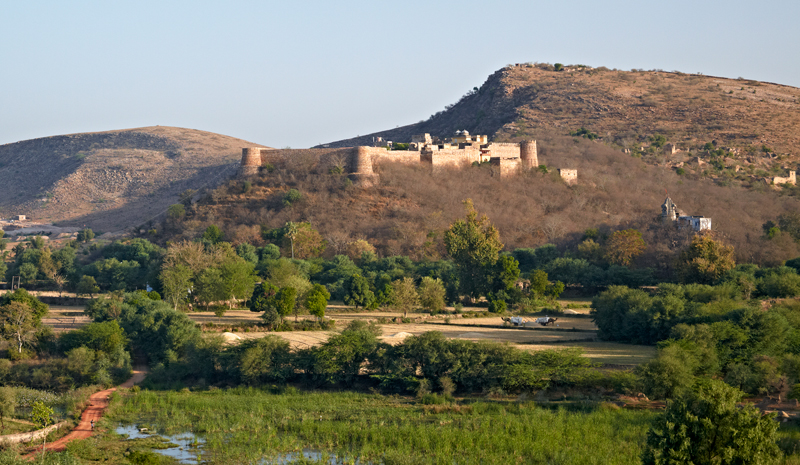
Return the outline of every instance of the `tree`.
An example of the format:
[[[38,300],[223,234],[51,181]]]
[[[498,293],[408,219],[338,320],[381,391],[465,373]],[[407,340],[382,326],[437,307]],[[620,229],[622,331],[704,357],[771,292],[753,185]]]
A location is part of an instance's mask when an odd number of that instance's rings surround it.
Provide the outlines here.
[[[161,281],[163,290],[167,301],[173,305],[173,309],[177,310],[178,306],[186,300],[189,291],[192,286],[192,282],[193,273],[187,266],[180,264],[176,264],[172,266],[168,266],[165,264],[159,276]]]
[[[295,257],[294,246],[294,242],[298,234],[298,225],[293,222],[287,222],[285,226],[285,236],[290,240],[291,252],[291,258],[294,259]]]
[[[305,306],[309,311],[313,315],[320,319],[324,318],[326,307],[331,296],[326,287],[321,284],[315,284],[307,294],[305,302]]]
[[[364,239],[359,239],[348,243],[346,249],[346,253],[349,258],[354,261],[361,259],[364,254],[367,253],[375,254],[376,250],[374,246]]]
[[[698,465],[715,464],[759,464],[770,463],[779,457],[779,450],[775,442],[778,425],[774,420],[774,415],[761,415],[760,411],[751,405],[740,408],[736,405],[743,396],[742,392],[716,380],[704,380],[697,383],[692,391],[667,404],[666,411],[655,420],[647,434],[646,448],[642,454],[643,465],[653,465],[687,463]]]
[[[170,219],[174,221],[179,219],[185,216],[186,212],[185,206],[179,203],[178,204],[174,204],[169,207],[167,211],[167,215]]]
[[[32,342],[38,322],[32,308],[27,304],[20,302],[10,302],[0,308],[0,318],[2,318],[3,325],[2,329],[5,337],[15,340],[15,343],[18,353],[22,354],[23,345]]]
[[[490,223],[488,218],[484,215],[479,218],[470,198],[464,202],[467,215],[465,219],[455,221],[445,233],[444,240],[447,251],[455,262],[459,273],[461,292],[466,295],[476,298],[488,292],[488,274],[491,268],[498,260],[499,252],[504,246],[500,241],[498,230]]]
[[[430,312],[432,316],[443,310],[445,306],[445,297],[446,291],[443,282],[437,278],[435,279],[427,276],[422,278],[422,280],[418,289],[419,299],[421,306]]]
[[[493,268],[491,275],[491,291],[494,293],[501,291],[509,291],[515,288],[520,276],[519,262],[513,257],[509,255],[500,255]]]
[[[51,249],[46,247],[41,250],[38,261],[38,268],[41,274],[49,279],[56,271],[56,266],[53,260]]]
[[[614,232],[606,243],[605,259],[614,264],[627,266],[646,249],[646,245],[642,237],[641,232],[635,229],[629,229]]]
[[[48,426],[53,423],[52,416],[54,412],[52,408],[46,405],[41,401],[35,401],[32,407],[32,422],[40,429],[46,428]],[[44,435],[43,440],[42,456],[44,457],[46,446],[46,439],[47,435]]]
[[[213,224],[208,226],[203,235],[202,238],[203,241],[206,241],[212,244],[216,244],[222,240],[223,234],[219,227]]]
[[[95,233],[89,228],[84,228],[84,229],[78,232],[77,239],[78,242],[82,242],[87,243],[91,241],[95,236]]]
[[[289,342],[275,335],[269,335],[260,339],[247,341],[243,341],[239,348],[242,352],[239,358],[239,373],[244,382],[255,385],[285,381],[293,374],[294,368],[291,364],[291,353]]]
[[[680,272],[685,282],[693,282],[707,284],[713,283],[729,270],[733,269],[735,265],[734,248],[715,239],[708,234],[694,236],[688,249],[681,254],[679,265]]]
[[[537,297],[544,297],[547,287],[549,283],[548,279],[548,275],[545,271],[541,270],[534,270],[530,276],[530,291]]]
[[[655,136],[650,137],[651,142],[651,146],[656,147],[654,148],[659,148],[665,145],[667,141],[666,137],[662,135],[658,134],[653,135]]]
[[[88,295],[93,299],[93,294],[98,293],[100,289],[94,277],[85,275],[83,275],[80,280],[76,289],[76,294],[81,295]]]
[[[251,295],[255,284],[254,265],[238,256],[235,256],[224,262],[221,266],[221,278],[225,296],[229,301],[229,308],[232,308],[233,304],[237,297],[245,297]]]
[[[211,303],[227,299],[224,285],[222,279],[221,271],[217,268],[209,268],[200,273],[195,284],[195,296],[199,302],[205,305],[207,310]]]
[[[283,198],[283,202],[285,206],[290,207],[296,202],[302,199],[302,195],[297,189],[291,188],[285,193]]]
[[[57,288],[59,293],[59,297],[62,297],[64,287],[67,282],[66,276],[55,271],[50,275],[48,276],[51,281],[55,284]]]
[[[13,389],[7,386],[0,387],[0,423],[2,426],[2,431],[5,431],[4,419],[9,417],[13,417],[16,407],[16,396]]]
[[[362,307],[369,309],[374,308],[377,302],[374,294],[370,289],[368,280],[359,274],[354,274],[345,283],[345,290],[344,303],[347,305],[352,305],[357,308]]]
[[[19,268],[19,273],[21,280],[24,284],[34,284],[38,275],[38,268],[32,263],[23,263]]]
[[[281,320],[292,312],[296,305],[297,291],[294,287],[284,287],[279,290],[275,297],[275,308],[281,319]]]
[[[494,299],[489,302],[488,311],[491,313],[504,314],[507,308],[507,304],[504,300],[498,299]]]
[[[252,263],[254,266],[258,264],[259,259],[258,255],[256,251],[256,247],[248,243],[243,243],[236,246],[236,251],[237,255],[242,258],[246,261]]]
[[[255,312],[262,313],[262,318],[269,327],[273,327],[278,322],[280,318],[274,304],[276,295],[279,289],[275,286],[269,283],[261,283],[256,286],[250,299],[249,305],[250,311]]]
[[[413,279],[408,277],[393,281],[391,285],[392,291],[392,306],[398,310],[403,312],[403,316],[406,317],[409,310],[416,308],[419,304],[419,296]]]
[[[317,257],[324,252],[327,244],[321,234],[308,223],[297,224],[297,231],[293,243],[293,249],[299,259],[305,259]]]

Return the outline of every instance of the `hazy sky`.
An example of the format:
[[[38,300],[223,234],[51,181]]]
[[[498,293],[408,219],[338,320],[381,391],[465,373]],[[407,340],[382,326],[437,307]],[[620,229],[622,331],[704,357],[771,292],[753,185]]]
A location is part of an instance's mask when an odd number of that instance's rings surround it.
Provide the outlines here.
[[[800,0],[763,0],[759,2],[700,0],[649,1],[645,0],[477,1],[277,1],[79,1],[0,0],[0,144],[50,135],[161,125],[208,130],[275,147],[305,147],[416,122],[452,103],[472,87],[481,85],[489,74],[509,63],[538,62],[577,64],[623,69],[660,69],[762,80],[800,87]]]

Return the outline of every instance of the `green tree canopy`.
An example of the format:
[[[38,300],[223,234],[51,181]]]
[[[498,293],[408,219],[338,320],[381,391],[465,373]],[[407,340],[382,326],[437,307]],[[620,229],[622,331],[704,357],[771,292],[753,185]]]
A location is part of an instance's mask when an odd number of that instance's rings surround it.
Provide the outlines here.
[[[440,278],[422,277],[422,280],[418,289],[420,305],[434,315],[443,310],[445,306],[445,299],[446,291],[443,283]]]
[[[445,233],[444,240],[447,252],[455,262],[459,273],[461,292],[474,298],[484,295],[489,289],[491,267],[497,262],[499,253],[503,246],[499,238],[499,232],[489,221],[485,215],[479,217],[470,198],[464,202],[467,218],[455,221]]]
[[[206,241],[212,244],[216,244],[222,240],[223,234],[219,227],[213,224],[209,225],[203,234],[202,239],[204,241]]]
[[[95,237],[95,233],[89,228],[84,228],[84,229],[78,232],[77,239],[78,242],[89,242]]]
[[[92,299],[94,294],[98,293],[100,289],[94,277],[93,276],[83,275],[80,280],[76,288],[76,293],[79,295],[89,295]]]
[[[345,284],[345,288],[344,303],[348,305],[352,305],[357,308],[362,307],[368,309],[374,308],[377,304],[376,298],[369,285],[369,281],[359,274],[353,274]]]
[[[683,463],[696,465],[749,464],[753,465],[771,463],[779,456],[779,450],[775,442],[778,425],[771,415],[762,416],[760,411],[751,405],[740,408],[737,404],[742,398],[742,392],[716,380],[704,380],[697,384],[693,390],[673,401],[669,402],[663,415],[656,419],[648,432],[646,448],[642,455],[643,465],[662,465]]]
[[[391,306],[396,309],[403,312],[405,318],[407,315],[408,311],[412,310],[419,305],[419,296],[413,279],[409,277],[405,277],[391,283]]]
[[[185,206],[179,203],[178,204],[174,204],[169,207],[167,211],[167,217],[173,220],[178,220],[185,216],[186,212]]]
[[[328,302],[331,296],[323,284],[314,284],[311,290],[307,293],[305,301],[305,306],[311,314],[321,319],[324,317]]]

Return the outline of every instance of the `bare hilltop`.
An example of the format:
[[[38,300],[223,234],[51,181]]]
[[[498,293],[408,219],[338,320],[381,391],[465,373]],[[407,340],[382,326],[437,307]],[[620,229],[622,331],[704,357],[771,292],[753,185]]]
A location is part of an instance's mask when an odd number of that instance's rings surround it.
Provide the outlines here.
[[[117,231],[144,224],[160,215],[186,191],[213,188],[235,173],[240,161],[242,147],[256,145],[251,142],[199,130],[156,126],[122,130],[54,136],[0,145],[0,216],[25,215],[33,220],[65,226],[88,226],[103,231]]]
[[[785,176],[787,170],[795,170],[800,159],[800,88],[739,78],[735,79],[676,72],[632,70],[626,71],[587,67],[582,65],[518,64],[504,67],[488,77],[484,84],[469,91],[456,103],[420,122],[393,129],[324,144],[331,147],[369,145],[376,136],[395,142],[409,142],[412,135],[426,133],[446,138],[458,130],[467,130],[472,134],[486,134],[496,141],[516,141],[539,137],[542,133],[567,135],[580,132],[608,146],[625,150],[651,164],[680,168],[708,177],[736,178],[749,183],[752,177]],[[654,145],[669,143],[677,150],[665,156],[663,150],[648,150]],[[705,162],[714,162],[714,166],[704,166]]]

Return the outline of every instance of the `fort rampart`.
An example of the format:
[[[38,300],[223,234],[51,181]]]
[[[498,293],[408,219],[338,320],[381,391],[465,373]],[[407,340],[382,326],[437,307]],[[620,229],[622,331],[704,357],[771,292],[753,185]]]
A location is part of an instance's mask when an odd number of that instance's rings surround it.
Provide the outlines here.
[[[433,172],[448,168],[463,168],[476,163],[490,163],[494,172],[502,177],[516,175],[519,171],[539,167],[536,141],[526,141],[521,144],[486,142],[486,136],[470,136],[465,132],[450,143],[444,143],[427,135],[416,137],[409,150],[390,150],[385,147],[375,147],[363,146],[344,148],[280,149],[251,147],[242,149],[242,162],[239,173],[243,177],[256,175],[263,166],[270,166],[307,172],[347,174],[353,181],[363,185],[372,185],[376,177],[376,167],[384,161],[429,165]],[[577,170],[561,170],[566,183],[577,183]]]

